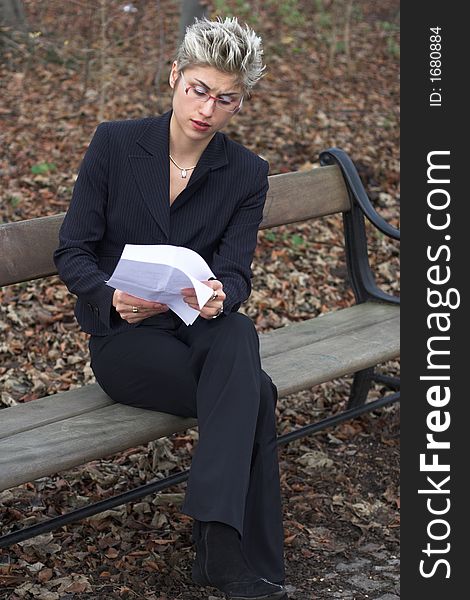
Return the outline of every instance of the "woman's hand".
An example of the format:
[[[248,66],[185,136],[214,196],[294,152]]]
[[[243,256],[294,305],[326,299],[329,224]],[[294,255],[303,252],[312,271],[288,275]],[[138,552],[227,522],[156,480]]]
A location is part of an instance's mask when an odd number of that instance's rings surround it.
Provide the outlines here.
[[[124,292],[116,289],[113,295],[113,304],[122,319],[132,324],[137,323],[149,317],[168,311],[169,309],[167,305],[138,298]]]
[[[223,284],[217,280],[210,280],[201,282],[211,287],[218,296],[212,300],[210,300],[200,309],[194,288],[185,288],[181,290],[185,302],[192,308],[199,311],[201,317],[207,319],[215,318],[217,316],[223,311],[223,301],[225,300],[226,296],[223,290]]]

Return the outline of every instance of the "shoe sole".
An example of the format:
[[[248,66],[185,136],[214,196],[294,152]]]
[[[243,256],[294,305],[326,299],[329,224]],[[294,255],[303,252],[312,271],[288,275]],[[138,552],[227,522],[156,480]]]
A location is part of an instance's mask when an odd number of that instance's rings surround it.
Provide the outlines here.
[[[288,597],[285,591],[281,591],[274,594],[253,597],[239,596],[226,596],[227,600],[288,600]]]
[[[227,600],[288,600],[287,593],[283,590],[279,590],[281,591],[266,595],[253,597],[239,596],[234,596],[226,594]],[[192,581],[196,584],[202,586],[208,587],[212,587],[217,590],[207,579],[203,577],[199,570],[198,566],[193,566],[192,575]]]
[[[227,600],[288,600],[287,594],[284,589],[279,591],[273,594],[266,595],[253,597],[240,596],[236,596],[225,594]],[[195,584],[206,587],[212,587],[220,592],[219,588],[216,588],[208,581],[202,576],[198,568],[193,568],[192,576],[192,580]]]

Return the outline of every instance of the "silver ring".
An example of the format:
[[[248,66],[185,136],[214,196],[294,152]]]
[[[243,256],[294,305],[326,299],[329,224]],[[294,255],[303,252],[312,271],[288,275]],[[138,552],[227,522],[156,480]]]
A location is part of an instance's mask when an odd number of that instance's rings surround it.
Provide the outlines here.
[[[214,290],[212,295],[210,299],[210,301],[214,301],[218,296],[217,291]]]
[[[137,313],[139,312],[139,308],[135,306],[132,306],[132,313]]]

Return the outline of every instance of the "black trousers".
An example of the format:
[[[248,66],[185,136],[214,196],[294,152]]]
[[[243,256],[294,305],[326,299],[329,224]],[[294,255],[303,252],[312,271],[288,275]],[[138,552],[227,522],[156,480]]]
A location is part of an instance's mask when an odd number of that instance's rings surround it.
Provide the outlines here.
[[[172,311],[163,314],[145,320],[135,328],[118,334],[90,339],[91,365],[98,382],[107,394],[116,402],[198,419],[199,440],[193,456],[182,512],[202,521],[220,521],[237,529],[241,536],[245,556],[257,574],[275,582],[284,580],[283,531],[275,415],[277,391],[269,376],[261,368],[258,336],[252,320],[240,313],[233,313],[209,320],[199,318],[188,327]]]

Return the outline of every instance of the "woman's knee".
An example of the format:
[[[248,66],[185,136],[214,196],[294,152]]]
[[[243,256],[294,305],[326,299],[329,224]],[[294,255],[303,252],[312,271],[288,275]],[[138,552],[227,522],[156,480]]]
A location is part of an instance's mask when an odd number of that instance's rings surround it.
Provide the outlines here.
[[[257,335],[256,329],[254,323],[251,318],[244,314],[239,312],[232,312],[225,316],[226,326],[234,329],[234,330]]]
[[[192,366],[196,368],[196,372],[200,371],[209,352],[214,349],[218,356],[235,355],[241,347],[245,353],[247,342],[255,353],[259,351],[259,341],[255,327],[250,318],[240,313],[231,313],[214,320],[199,320],[190,328],[185,328],[181,333],[181,339],[188,345],[191,357]]]
[[[219,331],[225,334],[229,332],[233,333],[252,334],[257,335],[253,321],[245,314],[237,312],[233,312],[224,315],[214,320],[199,319],[190,328],[186,328],[183,332],[183,339],[188,338],[191,344],[194,338],[199,338],[205,335],[211,338],[218,335]]]
[[[222,317],[220,324],[220,335],[224,341],[230,342],[230,346],[234,348],[240,345],[240,346],[245,348],[247,343],[254,349],[259,350],[259,340],[257,331],[253,322],[249,317],[244,314],[236,312],[234,312]]]

